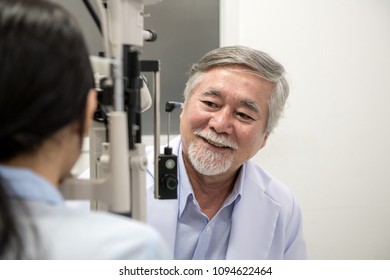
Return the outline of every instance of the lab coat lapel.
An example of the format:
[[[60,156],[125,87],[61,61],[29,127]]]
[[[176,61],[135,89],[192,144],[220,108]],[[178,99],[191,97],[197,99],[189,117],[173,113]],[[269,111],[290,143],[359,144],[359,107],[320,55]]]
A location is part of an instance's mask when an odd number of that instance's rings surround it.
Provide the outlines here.
[[[264,189],[264,180],[253,170],[251,170],[251,165],[247,166],[244,175],[244,181],[241,199],[234,209],[232,217],[232,225],[226,259],[267,259],[274,236],[276,225],[280,210],[280,206],[265,194]]]
[[[174,246],[175,242],[176,232],[178,213],[178,200],[176,199],[162,200],[154,198],[154,182],[148,182],[147,197],[148,195],[147,209],[148,223],[157,229],[162,236],[169,248],[174,252]],[[176,137],[172,142],[173,153],[177,155],[180,151],[180,137]],[[154,164],[152,161],[148,161],[147,168],[147,172],[154,177]],[[146,152],[152,154],[153,154],[154,150],[150,149]],[[161,148],[160,152],[163,153],[163,148]]]
[[[174,252],[174,248],[176,232],[177,221],[178,209],[178,203],[176,199],[172,200],[158,200],[153,197],[153,186],[148,189],[148,197],[148,223],[157,229],[162,236],[172,253]]]

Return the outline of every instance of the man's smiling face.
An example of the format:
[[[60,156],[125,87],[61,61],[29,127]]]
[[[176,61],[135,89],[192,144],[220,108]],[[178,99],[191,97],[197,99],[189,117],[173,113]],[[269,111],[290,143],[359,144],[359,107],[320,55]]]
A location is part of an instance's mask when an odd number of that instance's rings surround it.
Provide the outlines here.
[[[230,67],[214,68],[204,74],[203,78],[184,105],[180,118],[180,131],[183,142],[183,155],[189,160],[196,171],[204,175],[216,175],[226,172],[236,172],[244,162],[253,156],[265,145],[268,135],[265,131],[268,115],[268,102],[273,89],[272,83],[256,75],[246,68],[235,66]]]

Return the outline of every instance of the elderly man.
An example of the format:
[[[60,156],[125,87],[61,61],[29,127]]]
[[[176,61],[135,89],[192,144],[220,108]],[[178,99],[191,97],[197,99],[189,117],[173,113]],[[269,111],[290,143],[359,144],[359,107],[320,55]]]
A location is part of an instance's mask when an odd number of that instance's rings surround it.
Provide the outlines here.
[[[174,152],[178,157],[178,200],[157,200],[153,198],[153,154],[149,152],[148,181],[148,222],[157,228],[171,247],[176,259],[306,259],[306,249],[302,231],[302,219],[300,209],[290,190],[283,184],[250,160],[266,143],[270,134],[275,127],[283,111],[289,90],[283,66],[263,52],[243,46],[230,46],[216,49],[206,54],[199,62],[192,66],[184,94],[184,104],[180,119],[180,136],[171,143]]]

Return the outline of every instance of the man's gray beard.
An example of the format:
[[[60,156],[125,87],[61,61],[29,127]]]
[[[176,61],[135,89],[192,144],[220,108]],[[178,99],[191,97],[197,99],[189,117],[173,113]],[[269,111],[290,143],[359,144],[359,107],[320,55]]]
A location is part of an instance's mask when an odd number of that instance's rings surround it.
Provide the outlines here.
[[[189,159],[196,171],[203,175],[210,176],[217,175],[221,174],[225,172],[231,167],[233,160],[233,155],[231,154],[228,156],[218,153],[209,150],[201,146],[196,144],[195,142],[191,142],[188,151]]]

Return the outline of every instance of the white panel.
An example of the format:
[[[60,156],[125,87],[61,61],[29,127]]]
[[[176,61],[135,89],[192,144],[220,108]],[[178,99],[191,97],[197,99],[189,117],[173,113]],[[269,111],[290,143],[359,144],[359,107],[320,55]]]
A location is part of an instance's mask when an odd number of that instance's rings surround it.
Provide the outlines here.
[[[239,33],[237,43],[251,46],[266,51],[285,65],[291,86],[291,94],[284,118],[268,142],[268,146],[254,157],[263,167],[290,186],[300,202],[305,220],[305,233],[309,247],[309,256],[313,259],[390,259],[390,253],[390,110],[390,92],[388,82],[390,78],[390,0],[331,0],[327,1],[315,0],[241,0],[232,20],[238,20]],[[225,17],[221,29],[229,25],[229,19]],[[222,1],[227,5],[229,1]]]

